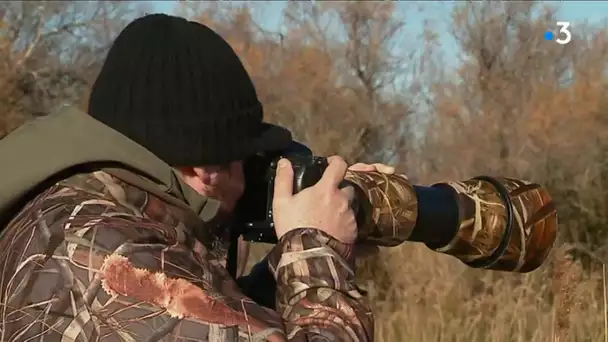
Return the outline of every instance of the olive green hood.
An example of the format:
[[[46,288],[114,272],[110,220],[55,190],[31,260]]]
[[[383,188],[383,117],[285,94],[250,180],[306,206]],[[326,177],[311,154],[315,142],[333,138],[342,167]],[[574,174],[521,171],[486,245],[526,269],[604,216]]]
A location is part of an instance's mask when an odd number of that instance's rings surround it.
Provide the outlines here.
[[[158,185],[159,190],[184,202],[206,221],[214,216],[219,206],[217,201],[205,198],[183,183],[174,170],[148,150],[107,126],[75,108],[66,107],[54,113],[28,122],[0,140],[0,160],[2,164],[0,171],[0,222],[4,222],[15,214],[12,210],[14,205],[36,187],[49,178],[75,166],[91,163],[114,162],[125,165],[145,176]]]

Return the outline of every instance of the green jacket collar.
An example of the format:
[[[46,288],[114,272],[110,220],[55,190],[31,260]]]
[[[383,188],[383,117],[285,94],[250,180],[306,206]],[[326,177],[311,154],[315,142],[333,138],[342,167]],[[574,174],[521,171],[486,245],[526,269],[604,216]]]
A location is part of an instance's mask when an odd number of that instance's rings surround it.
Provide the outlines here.
[[[107,162],[118,162],[138,171],[152,180],[166,193],[184,202],[204,220],[208,221],[214,217],[219,207],[219,202],[202,196],[183,182],[174,169],[143,147],[88,115],[70,107],[66,107],[55,113],[28,122],[0,140],[0,158],[3,162],[0,174],[0,218],[7,215],[6,211],[36,186],[48,178],[71,167],[88,163]]]

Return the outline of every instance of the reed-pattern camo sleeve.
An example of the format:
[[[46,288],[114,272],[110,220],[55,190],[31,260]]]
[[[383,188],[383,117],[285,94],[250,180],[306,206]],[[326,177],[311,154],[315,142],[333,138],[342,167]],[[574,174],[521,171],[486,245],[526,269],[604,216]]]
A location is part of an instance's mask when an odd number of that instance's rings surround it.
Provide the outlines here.
[[[259,306],[243,295],[211,249],[191,234],[192,229],[205,229],[201,221],[192,220],[152,195],[130,187],[99,171],[95,174],[75,177],[44,192],[26,206],[5,229],[0,245],[1,286],[0,341],[46,340],[51,341],[219,341],[231,342],[252,341],[286,341],[283,321],[276,312]]]
[[[298,229],[285,234],[269,255],[269,265],[277,281],[277,310],[285,321],[286,331],[290,340],[305,341],[372,341],[374,319],[369,307],[364,304],[362,295],[355,285],[353,246],[343,244],[319,230],[313,229]]]

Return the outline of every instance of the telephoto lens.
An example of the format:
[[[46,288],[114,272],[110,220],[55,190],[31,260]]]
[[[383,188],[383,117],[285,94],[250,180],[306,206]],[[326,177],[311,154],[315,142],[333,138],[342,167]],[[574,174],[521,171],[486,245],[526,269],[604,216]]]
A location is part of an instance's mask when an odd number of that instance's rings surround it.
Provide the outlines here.
[[[533,271],[541,265],[547,257],[557,237],[557,215],[553,201],[546,190],[537,184],[509,178],[495,178],[483,176],[459,182],[447,182],[426,186],[412,185],[405,176],[368,172],[347,171],[344,185],[352,185],[356,195],[353,205],[358,225],[358,244],[385,246],[397,246],[407,241],[421,242],[434,251],[454,256],[470,267],[522,273]],[[250,179],[238,211],[242,221],[232,230],[234,235],[228,260],[229,274],[236,275],[237,239],[241,234],[246,241],[276,243],[277,239],[273,227],[272,204],[276,155],[249,162]],[[274,309],[274,291],[256,291],[260,284],[272,290],[276,285],[265,259],[252,268],[250,275],[240,279],[239,283],[245,294],[260,304]],[[326,159],[309,155],[288,156],[294,168],[294,193],[314,185],[321,177],[327,165]]]
[[[359,243],[386,246],[395,246],[407,241],[423,242],[432,250],[454,256],[471,267],[523,273],[536,269],[545,261],[557,236],[557,215],[554,204],[547,191],[538,184],[507,178],[477,177],[465,181],[440,183],[428,187],[413,185],[403,176],[382,174],[377,172],[348,172],[346,179],[356,187],[358,204],[357,217],[359,224]]]

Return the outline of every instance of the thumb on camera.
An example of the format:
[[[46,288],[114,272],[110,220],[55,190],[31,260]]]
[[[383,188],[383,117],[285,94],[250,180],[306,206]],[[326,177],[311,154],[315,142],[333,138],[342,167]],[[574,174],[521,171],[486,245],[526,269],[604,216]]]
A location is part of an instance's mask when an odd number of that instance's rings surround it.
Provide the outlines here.
[[[288,159],[283,158],[278,161],[274,186],[274,201],[289,198],[293,195],[293,180],[294,174],[293,169]]]

